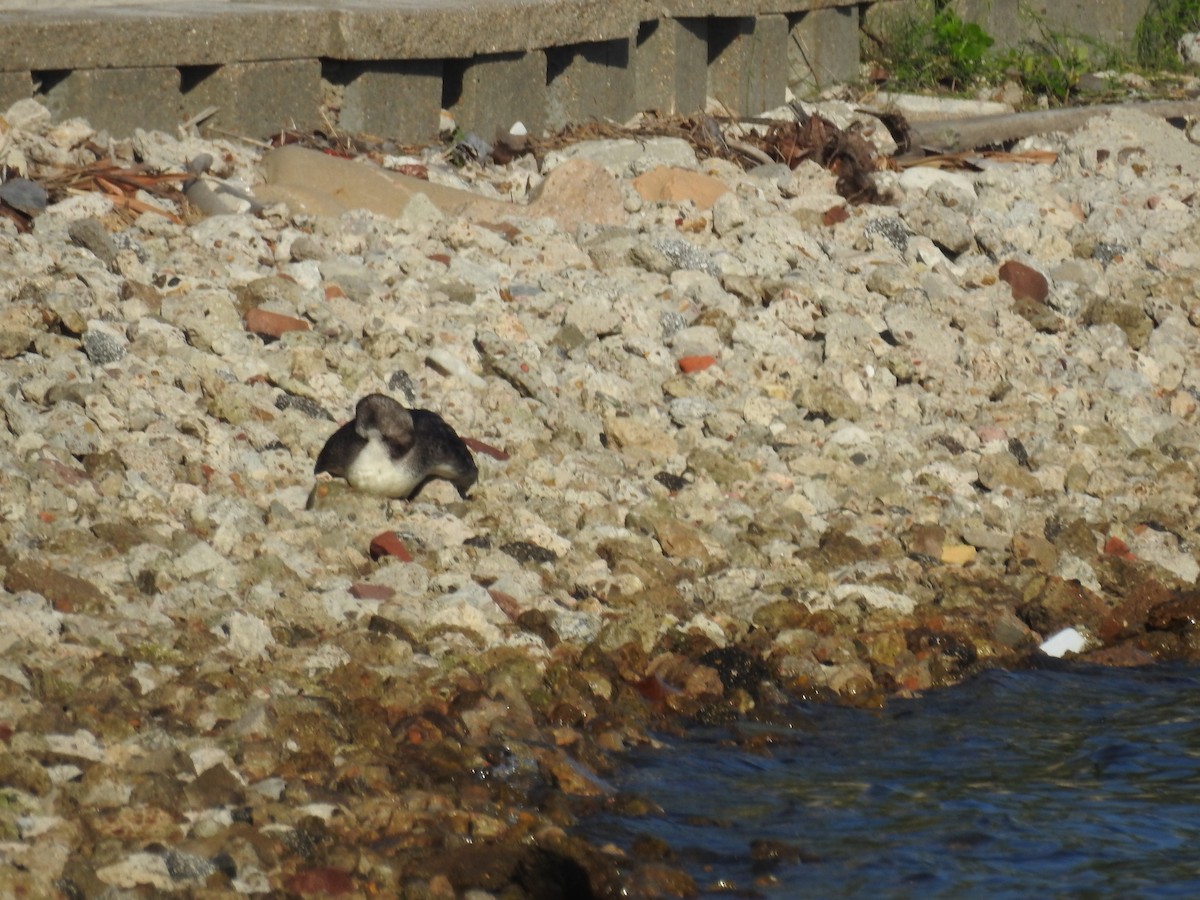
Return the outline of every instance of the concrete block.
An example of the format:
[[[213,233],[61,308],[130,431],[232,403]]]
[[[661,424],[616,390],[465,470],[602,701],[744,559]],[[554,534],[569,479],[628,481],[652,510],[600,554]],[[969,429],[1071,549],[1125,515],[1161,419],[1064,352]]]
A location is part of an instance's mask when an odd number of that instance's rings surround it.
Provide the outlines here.
[[[859,14],[856,6],[817,9],[789,17],[790,37],[788,48],[788,85],[797,96],[811,96],[833,84],[855,81],[859,78]]]
[[[433,60],[409,60],[360,63],[326,63],[323,69],[326,79],[345,88],[337,126],[346,131],[371,134],[405,143],[417,143],[435,140],[439,127],[439,114],[442,98],[442,62]]]
[[[762,16],[712,19],[709,23],[709,57],[708,92],[734,113],[741,115],[754,115],[784,104],[787,81],[789,28],[788,18],[782,14]]]
[[[704,110],[707,89],[708,37],[708,20],[701,18],[679,19],[664,18],[641,23],[634,50],[635,107],[637,111],[657,111],[664,114],[677,113],[687,114]]]
[[[547,100],[547,58],[543,51],[522,52],[477,56],[469,60],[448,62],[443,103],[452,112],[459,127],[491,142],[498,131],[504,133],[517,121],[522,122],[530,135],[539,136],[545,128]]]
[[[631,40],[620,39],[547,49],[547,91],[546,128],[556,131],[572,123],[579,124],[596,119],[611,119],[621,123],[635,114],[633,70],[631,64]]]
[[[961,0],[951,4],[955,11],[967,21],[975,22],[991,35],[999,47],[1014,48],[1031,35],[1032,20],[1020,13],[1033,5],[1021,0]],[[907,4],[900,4],[899,9],[908,9]],[[1093,4],[1096,8],[1102,4]]]
[[[1052,33],[1070,36],[1084,36],[1127,51],[1132,48],[1137,26],[1150,6],[1149,0],[1053,0],[954,0],[951,5],[964,19],[981,25],[995,40],[998,48],[1018,47],[1023,41],[1041,39],[1043,27]]]
[[[182,120],[179,70],[173,66],[139,68],[85,69],[67,72],[34,72],[33,77],[36,84],[34,96],[48,108],[56,119],[84,117],[96,128],[106,130],[115,137],[129,136],[137,129],[172,131]]]
[[[284,129],[308,130],[318,126],[321,94],[321,66],[317,59],[303,59],[228,64],[214,67],[190,67],[184,70],[184,106],[187,118],[210,106],[218,107],[218,113],[204,124],[219,127],[223,131],[253,137],[265,137]]]
[[[17,71],[13,72],[0,72],[0,113],[6,110],[13,104],[19,101],[33,96],[34,89],[32,77],[30,71]]]

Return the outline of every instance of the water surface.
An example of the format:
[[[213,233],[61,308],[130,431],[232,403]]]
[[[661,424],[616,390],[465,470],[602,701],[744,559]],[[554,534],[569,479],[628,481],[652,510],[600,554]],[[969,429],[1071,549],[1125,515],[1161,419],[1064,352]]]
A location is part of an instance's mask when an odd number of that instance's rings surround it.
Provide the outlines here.
[[[883,712],[802,706],[790,727],[752,725],[697,730],[659,750],[638,751],[614,780],[618,789],[638,794],[663,807],[664,815],[637,818],[595,817],[581,829],[586,836],[630,848],[638,834],[665,839],[701,888],[772,897],[1073,898],[1200,897],[1200,668],[1105,669],[1085,668],[985,673],[966,684],[915,700],[892,701]]]

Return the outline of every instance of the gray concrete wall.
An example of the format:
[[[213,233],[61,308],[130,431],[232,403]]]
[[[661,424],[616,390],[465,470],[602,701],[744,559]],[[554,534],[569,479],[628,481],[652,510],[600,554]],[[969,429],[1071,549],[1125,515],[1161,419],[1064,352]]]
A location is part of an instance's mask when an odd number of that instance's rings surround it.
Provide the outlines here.
[[[1003,46],[1014,46],[1024,40],[1038,40],[1043,38],[1043,27],[1053,33],[1086,37],[1123,50],[1131,50],[1137,26],[1149,6],[1149,0],[1106,0],[1099,2],[1079,0],[959,0],[956,4],[964,18],[978,22]]]
[[[783,102],[787,86],[809,91],[858,76],[857,4],[843,0],[660,0],[651,7],[645,0],[231,0],[127,0],[119,6],[94,5],[88,0],[0,0],[0,110],[20,98],[34,96],[62,117],[83,116],[119,137],[139,127],[171,129],[212,105],[219,109],[210,126],[258,138],[286,127],[313,128],[325,123],[414,143],[435,137],[440,108],[448,107],[461,127],[488,137],[519,119],[534,131],[592,119],[624,120],[639,109],[687,113],[702,109],[706,95],[718,95],[730,110],[750,116]],[[321,106],[330,95],[339,98],[334,106]]]
[[[978,23],[993,37],[1001,48],[1017,46],[1024,41],[1044,39],[1043,29],[1058,35],[1081,37],[1100,42],[1120,50],[1131,50],[1137,26],[1150,4],[1149,0],[1030,0],[953,0],[952,6],[965,20]],[[881,13],[891,16],[908,8],[929,8],[931,0],[899,0],[872,12],[872,16]]]

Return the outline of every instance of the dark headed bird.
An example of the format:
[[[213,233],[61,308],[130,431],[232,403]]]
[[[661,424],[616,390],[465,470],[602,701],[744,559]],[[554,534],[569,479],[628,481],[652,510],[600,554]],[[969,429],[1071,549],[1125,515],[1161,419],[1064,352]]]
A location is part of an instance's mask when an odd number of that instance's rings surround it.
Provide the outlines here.
[[[429,479],[439,478],[451,481],[464,499],[477,478],[478,469],[470,451],[456,432],[436,413],[423,409],[408,409],[388,396],[373,393],[357,402],[355,418],[338,429],[323,446],[316,463],[315,472],[345,478],[354,489],[395,498],[412,498]]]

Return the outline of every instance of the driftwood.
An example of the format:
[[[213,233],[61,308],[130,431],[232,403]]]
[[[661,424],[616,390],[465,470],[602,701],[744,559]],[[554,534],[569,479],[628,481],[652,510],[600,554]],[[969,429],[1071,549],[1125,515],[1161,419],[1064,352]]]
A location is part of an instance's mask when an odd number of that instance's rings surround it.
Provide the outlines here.
[[[1120,109],[1127,109],[1165,118],[1200,118],[1200,101],[1180,101],[1166,100],[1129,104],[1107,104],[935,121],[908,122],[910,147],[943,152],[954,152],[982,147],[1001,145],[1034,135],[1059,131],[1071,131],[1081,127],[1090,119]]]

